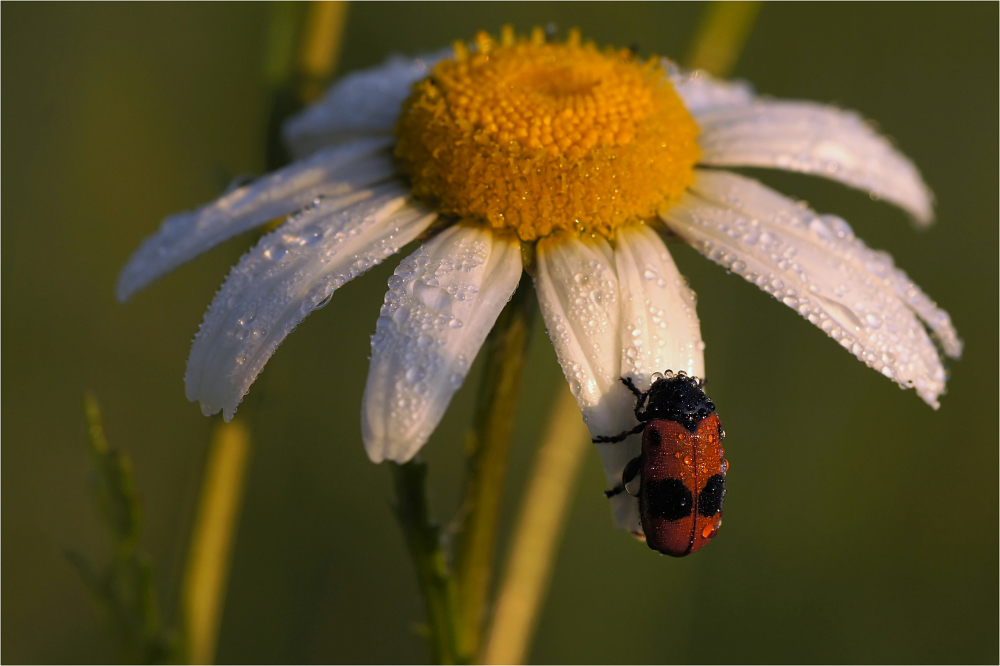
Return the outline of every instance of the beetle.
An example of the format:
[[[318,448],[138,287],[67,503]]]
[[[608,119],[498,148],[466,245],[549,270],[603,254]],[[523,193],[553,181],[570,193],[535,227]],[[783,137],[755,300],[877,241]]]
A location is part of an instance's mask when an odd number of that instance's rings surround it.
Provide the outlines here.
[[[640,424],[618,435],[597,437],[592,440],[597,443],[621,442],[632,434],[642,433],[641,455],[629,462],[623,470],[621,484],[604,493],[609,498],[624,491],[639,498],[641,524],[649,547],[664,554],[681,557],[697,551],[715,537],[720,527],[728,466],[722,445],[725,433],[713,402],[705,393],[703,380],[685,373],[668,371],[665,375],[653,374],[654,381],[647,392],[640,391],[630,378],[621,378],[622,383],[636,396],[635,417]]]

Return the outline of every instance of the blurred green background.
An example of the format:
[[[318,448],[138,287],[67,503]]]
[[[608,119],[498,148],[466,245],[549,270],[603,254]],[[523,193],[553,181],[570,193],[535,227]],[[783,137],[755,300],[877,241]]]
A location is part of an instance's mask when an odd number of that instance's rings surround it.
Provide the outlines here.
[[[787,308],[683,246],[673,254],[698,294],[711,393],[725,422],[730,469],[725,528],[712,546],[685,560],[664,559],[612,527],[597,455],[586,461],[531,657],[536,662],[996,662],[998,658],[998,252],[998,4],[783,4],[765,5],[735,70],[765,94],[835,103],[870,116],[915,161],[937,196],[938,224],[916,233],[901,212],[832,183],[795,175],[760,172],[766,183],[847,219],[871,246],[889,251],[914,280],[950,312],[967,345],[938,412],[861,364]],[[143,546],[155,563],[164,613],[172,622],[188,532],[212,421],[184,399],[182,377],[190,342],[216,289],[251,239],[242,236],[177,271],[122,307],[113,298],[113,285],[122,263],[166,214],[212,200],[234,175],[262,172],[269,92],[263,75],[270,6],[266,4],[4,4],[2,9],[3,173],[2,574],[3,662],[103,662],[116,657],[94,603],[60,549],[72,545],[99,559],[106,546],[88,494],[82,391],[92,387],[103,403],[109,440],[131,456],[147,519]],[[369,463],[361,446],[358,417],[371,334],[388,277],[398,261],[392,260],[347,287],[286,340],[239,411],[253,432],[253,458],[218,650],[221,662],[419,662],[428,658],[416,628],[424,609],[391,506],[389,469]],[[683,58],[704,6],[693,4],[458,4],[351,5],[339,71],[376,64],[391,52],[416,53],[504,24],[576,26],[600,44],[641,44],[644,51]],[[508,525],[561,374],[539,321],[532,342],[504,510]],[[460,436],[470,420],[473,391],[462,391],[426,450],[436,513],[452,517],[461,484]]]

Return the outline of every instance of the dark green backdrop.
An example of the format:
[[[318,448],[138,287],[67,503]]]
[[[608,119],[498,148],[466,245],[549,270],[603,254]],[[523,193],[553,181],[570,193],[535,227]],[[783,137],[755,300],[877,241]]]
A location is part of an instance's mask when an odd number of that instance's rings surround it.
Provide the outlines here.
[[[884,249],[950,312],[967,345],[938,412],[868,369],[788,309],[684,247],[674,255],[698,294],[712,394],[726,422],[730,472],[725,527],[713,546],[687,560],[664,559],[611,527],[597,455],[588,456],[532,654],[540,662],[994,662],[998,661],[998,290],[998,4],[852,4],[765,5],[735,72],[771,95],[837,103],[870,116],[916,161],[937,196],[938,224],[915,233],[901,212],[834,184],[795,175],[764,174],[767,183],[847,219],[871,246]],[[210,298],[249,240],[240,238],[181,269],[122,307],[112,297],[114,278],[129,255],[165,214],[209,200],[235,174],[261,172],[267,101],[262,62],[269,8],[266,4],[4,4],[2,9],[3,197],[2,659],[6,662],[97,662],[115,658],[93,604],[59,549],[74,544],[97,558],[104,542],[87,494],[81,391],[92,387],[103,401],[110,440],[131,454],[148,519],[144,546],[156,564],[164,608],[172,617],[188,526],[211,422],[184,399],[182,379],[188,347]],[[368,462],[360,442],[358,417],[371,333],[393,260],[346,288],[295,332],[271,361],[240,413],[254,431],[253,463],[219,646],[221,662],[407,662],[427,659],[415,628],[423,609],[390,505],[389,471]],[[580,26],[594,40],[682,58],[703,7],[699,4],[596,4],[352,5],[340,71],[375,64],[390,53],[436,48],[502,24]],[[545,415],[561,377],[541,326],[533,337],[505,510],[509,520]],[[450,517],[460,485],[459,435],[470,420],[471,391],[462,391],[426,450],[437,513]]]

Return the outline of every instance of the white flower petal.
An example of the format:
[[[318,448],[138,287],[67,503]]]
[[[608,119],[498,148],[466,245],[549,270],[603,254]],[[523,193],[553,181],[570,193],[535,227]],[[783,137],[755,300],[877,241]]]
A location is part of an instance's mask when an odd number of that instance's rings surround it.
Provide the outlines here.
[[[562,369],[593,437],[617,435],[635,426],[634,397],[621,383],[621,303],[613,250],[603,238],[581,239],[568,235],[543,239],[537,245],[536,291],[545,323]],[[619,484],[624,465],[639,452],[640,436],[634,435],[623,442],[598,445],[610,488]],[[625,493],[611,499],[616,526],[635,532],[640,531],[637,502]]]
[[[337,288],[399,250],[428,227],[437,215],[417,204],[407,202],[407,190],[395,183],[341,197],[327,198],[292,216],[283,226],[266,236],[235,266],[211,304],[192,347],[185,379],[188,399],[199,400],[206,416],[223,410],[225,420],[230,420],[250,386],[283,339],[312,311],[322,306]]]
[[[660,236],[647,225],[632,225],[619,228],[616,234],[615,261],[622,303],[621,328],[622,353],[620,376],[631,377],[640,390],[648,390],[651,384],[650,377],[655,372],[683,371],[692,376],[704,377],[704,344],[701,337],[699,321],[695,309],[695,296],[680,273]]]
[[[228,193],[214,202],[194,211],[173,215],[165,219],[157,233],[145,240],[123,269],[116,288],[117,299],[124,301],[156,279],[227,239],[274,219],[285,216],[307,205],[320,195],[344,195],[387,179],[395,172],[391,154],[385,150],[391,141],[384,139],[367,139],[324,151],[307,160],[293,164]]]
[[[684,371],[693,376],[704,377],[704,345],[696,312],[694,295],[679,272],[660,236],[647,225],[633,225],[619,228],[616,234],[614,257],[621,302],[620,335],[621,344],[620,377],[630,377],[640,390],[648,390],[653,372]],[[641,454],[641,434],[636,434],[621,442],[597,444],[610,488],[619,485],[625,464]],[[641,531],[637,499],[622,492],[611,499],[616,526],[635,532]],[[620,408],[624,417],[619,432],[628,429],[637,423],[634,418],[634,398],[630,393],[628,405]]]
[[[595,436],[618,434],[634,424],[630,411],[623,420],[619,403],[629,405],[631,395],[620,382],[621,360],[620,328],[621,324],[621,306],[613,250],[604,238],[581,238],[566,235],[541,239],[537,245],[537,261],[536,290],[544,320],[566,378],[583,414],[585,422]]]
[[[716,166],[751,166],[777,168],[825,177],[868,192],[875,198],[882,198],[906,210],[923,226],[933,220],[933,196],[911,161],[897,150],[856,113],[808,102],[758,100],[754,105],[710,110],[695,115],[702,132],[698,142],[702,150],[701,164]]]
[[[688,111],[697,118],[700,113],[723,108],[745,106],[752,104],[755,98],[753,87],[745,81],[725,81],[714,78],[702,70],[683,70],[669,60],[663,59],[664,68],[672,85],[683,101]]]
[[[362,410],[362,429],[366,450],[373,463],[387,459],[400,463],[410,460],[427,440],[442,417],[452,397],[463,382],[471,364],[500,313],[516,289],[522,273],[521,249],[516,237],[479,226],[456,225],[446,229],[401,263],[391,278],[372,342],[372,356]]]
[[[630,436],[622,442],[596,444],[601,459],[609,489],[619,486],[622,481],[622,473],[627,463],[641,454],[641,433]],[[615,528],[626,530],[640,536],[643,532],[640,515],[638,498],[622,492],[609,498]],[[626,410],[632,417],[632,425],[636,424],[633,412]]]
[[[960,350],[960,343],[945,313],[934,306],[893,264],[888,255],[870,250],[854,236],[846,222],[831,216],[821,216],[753,180],[724,172],[698,171],[695,183],[676,205],[661,211],[661,216],[672,229],[709,258],[747,279],[800,313],[868,365],[905,387],[913,387],[928,404],[938,407],[937,397],[945,390],[945,374],[935,348],[914,310],[935,329],[946,349]]]
[[[410,93],[412,84],[429,75],[435,64],[453,53],[451,48],[417,57],[392,56],[381,65],[349,74],[332,85],[323,98],[286,122],[283,131],[284,139],[297,159],[313,153],[323,147],[361,136],[389,135],[399,115],[402,103]]]

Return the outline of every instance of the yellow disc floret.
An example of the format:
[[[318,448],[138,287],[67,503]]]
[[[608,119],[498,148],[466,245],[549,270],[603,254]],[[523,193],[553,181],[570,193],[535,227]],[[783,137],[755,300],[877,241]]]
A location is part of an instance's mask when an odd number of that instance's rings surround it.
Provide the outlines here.
[[[486,221],[495,227],[514,229],[523,240],[533,240],[566,228],[611,236],[617,226],[653,216],[664,202],[676,198],[693,182],[693,167],[698,158],[697,127],[656,60],[638,62],[629,51],[599,50],[591,44],[581,44],[578,33],[571,33],[567,43],[546,43],[539,29],[529,39],[515,40],[512,31],[505,29],[499,44],[480,32],[474,53],[457,43],[455,59],[439,62],[431,76],[417,83],[405,104],[397,128],[397,155],[416,195],[433,201],[444,214]]]

